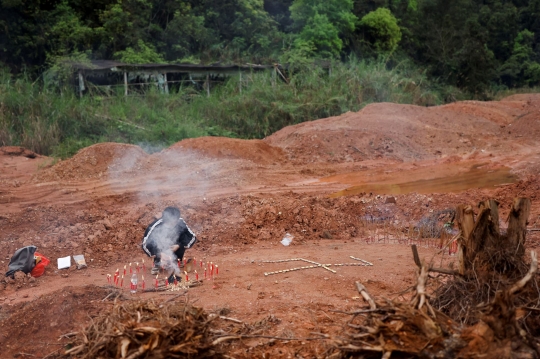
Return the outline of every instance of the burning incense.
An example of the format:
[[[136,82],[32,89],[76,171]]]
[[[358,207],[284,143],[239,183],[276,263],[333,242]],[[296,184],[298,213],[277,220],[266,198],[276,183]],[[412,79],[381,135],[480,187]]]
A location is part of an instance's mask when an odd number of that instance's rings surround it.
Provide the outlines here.
[[[132,264],[130,261],[129,266],[129,271],[130,275],[133,274],[132,268]]]

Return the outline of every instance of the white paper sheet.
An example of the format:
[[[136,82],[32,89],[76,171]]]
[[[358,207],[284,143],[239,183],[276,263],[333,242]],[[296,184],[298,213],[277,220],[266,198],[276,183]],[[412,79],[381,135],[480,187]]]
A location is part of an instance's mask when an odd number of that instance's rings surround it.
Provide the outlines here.
[[[65,269],[70,267],[71,265],[71,256],[68,256],[66,257],[59,258],[57,259],[58,263],[58,269]]]

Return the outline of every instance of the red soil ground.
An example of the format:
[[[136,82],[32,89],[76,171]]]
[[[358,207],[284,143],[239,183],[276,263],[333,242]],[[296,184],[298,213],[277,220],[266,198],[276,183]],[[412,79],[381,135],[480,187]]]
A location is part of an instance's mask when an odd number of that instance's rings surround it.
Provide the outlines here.
[[[306,337],[312,332],[338,333],[343,323],[332,310],[347,310],[363,306],[353,283],[360,279],[374,296],[394,297],[414,282],[414,266],[408,245],[395,243],[367,244],[366,239],[376,237],[374,227],[366,226],[363,217],[385,218],[396,228],[408,228],[430,213],[491,197],[499,200],[503,220],[515,196],[532,198],[531,228],[540,228],[540,95],[516,95],[497,102],[470,101],[429,108],[382,103],[368,106],[361,111],[287,127],[263,140],[241,140],[213,137],[185,140],[150,156],[137,146],[111,143],[98,144],[84,149],[70,159],[58,162],[15,147],[0,147],[0,267],[5,269],[15,249],[32,244],[52,260],[44,276],[32,280],[25,278],[13,283],[0,282],[0,345],[3,357],[39,357],[59,351],[68,338],[58,339],[60,335],[79,329],[94,314],[108,307],[106,275],[130,262],[143,261],[140,244],[145,227],[168,205],[176,205],[201,241],[186,255],[219,264],[220,277],[188,292],[190,300],[210,311],[228,308],[230,316],[248,323],[271,322],[270,335]],[[266,263],[262,261],[302,257],[323,263],[351,263],[350,255],[372,262],[373,267],[337,267],[335,274],[320,268],[265,276],[265,272],[295,267],[296,263]],[[56,270],[56,258],[83,253],[89,266],[85,269]],[[289,343],[274,346],[270,355],[292,358],[302,345]],[[421,248],[421,257],[451,263],[454,257],[439,257],[435,248]],[[169,293],[138,293],[132,296],[166,301]],[[322,354],[322,347],[313,343],[305,346],[306,355]],[[286,232],[295,236],[288,248],[279,243]],[[238,351],[257,346],[255,341],[238,345]],[[536,247],[538,232],[531,232],[530,247]]]

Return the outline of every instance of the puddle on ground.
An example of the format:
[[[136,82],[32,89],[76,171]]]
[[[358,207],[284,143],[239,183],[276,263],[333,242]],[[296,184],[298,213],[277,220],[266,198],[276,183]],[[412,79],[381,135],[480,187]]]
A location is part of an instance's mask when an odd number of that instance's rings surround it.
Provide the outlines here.
[[[472,167],[469,171],[428,179],[422,179],[397,183],[387,180],[382,183],[371,182],[355,185],[344,190],[331,194],[330,197],[336,197],[366,193],[396,195],[412,193],[413,192],[425,194],[432,193],[442,193],[459,192],[474,188],[489,188],[504,184],[515,183],[519,178],[510,172],[510,168],[505,167],[486,169],[478,165]],[[435,168],[431,170],[436,173],[437,169]]]

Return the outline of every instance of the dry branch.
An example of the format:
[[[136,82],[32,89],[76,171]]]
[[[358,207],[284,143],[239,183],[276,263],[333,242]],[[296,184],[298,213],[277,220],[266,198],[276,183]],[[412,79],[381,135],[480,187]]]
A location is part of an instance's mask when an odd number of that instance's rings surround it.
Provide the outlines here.
[[[364,299],[369,305],[371,310],[376,309],[376,305],[374,301],[367,291],[367,290],[363,284],[362,284],[358,281],[355,282],[358,291]]]

